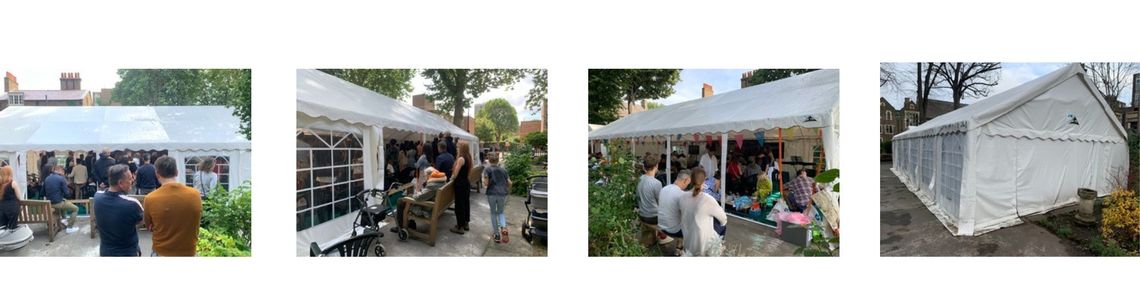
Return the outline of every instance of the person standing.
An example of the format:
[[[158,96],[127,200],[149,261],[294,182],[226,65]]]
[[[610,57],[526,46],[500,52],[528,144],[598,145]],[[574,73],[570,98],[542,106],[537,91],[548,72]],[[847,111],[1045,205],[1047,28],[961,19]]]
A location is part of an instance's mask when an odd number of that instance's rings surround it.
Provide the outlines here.
[[[144,161],[142,166],[138,168],[135,173],[136,179],[136,186],[140,195],[147,195],[160,186],[155,168],[150,161]]]
[[[714,150],[710,145],[706,145],[706,153],[700,157],[699,165],[709,174],[707,175],[715,176],[718,169],[719,165],[716,158],[713,154]]]
[[[507,200],[507,195],[512,184],[507,171],[499,165],[499,160],[498,156],[491,156],[487,158],[489,163],[483,171],[484,181],[487,181],[487,190],[486,195],[490,209],[491,217],[491,222],[493,239],[495,243],[509,243],[508,228],[505,213],[505,208]]]
[[[168,156],[158,158],[155,167],[161,186],[149,195],[143,202],[143,221],[152,232],[152,242],[155,254],[159,256],[194,256],[196,252],[196,247],[202,211],[202,201],[198,190],[177,182],[178,169],[176,160]]]
[[[466,141],[461,141],[458,146],[459,156],[455,159],[455,163],[451,170],[454,174],[451,178],[454,185],[453,189],[455,196],[455,212],[457,224],[455,228],[450,229],[453,233],[462,234],[470,229],[468,224],[470,220],[470,199],[471,183],[469,177],[472,162],[469,146]]]
[[[59,165],[51,167],[51,171],[48,177],[44,179],[43,185],[46,195],[52,204],[53,208],[61,213],[61,218],[67,216],[70,212],[70,216],[65,224],[67,233],[73,233],[77,231],[76,223],[78,207],[64,199],[67,195],[68,184],[67,180],[64,176],[64,167]]]
[[[14,172],[11,166],[2,166],[0,169],[0,228],[7,230],[14,230],[18,227],[19,209],[20,194],[15,183],[13,174]]]
[[[99,229],[100,239],[100,256],[141,256],[141,251],[138,244],[138,234],[137,230],[139,222],[143,220],[143,206],[138,200],[127,195],[134,184],[135,178],[130,172],[127,165],[114,165],[108,169],[108,178],[109,188],[105,191],[100,191],[95,195],[93,207],[98,209],[100,214],[95,216],[95,222]]]
[[[438,156],[435,161],[435,168],[439,171],[443,172],[449,180],[452,176],[452,172],[455,161],[455,157],[448,152],[447,151],[445,143],[441,143],[437,145],[437,150],[440,154]]]
[[[430,163],[427,156],[424,151],[424,144],[417,144],[416,152],[419,156],[415,164],[415,184],[414,189],[418,194],[422,189],[423,185],[425,184],[427,179],[427,175],[425,172],[428,167],[430,167]]]
[[[682,198],[680,202],[682,214],[682,230],[685,237],[684,256],[718,256],[723,248],[723,244],[720,234],[714,229],[714,222],[727,223],[727,217],[724,210],[714,198],[702,191],[701,187],[708,187],[707,184],[697,184],[688,196]],[[692,169],[692,181],[702,181],[707,177],[703,168]]]
[[[460,156],[457,152],[456,141],[457,140],[453,138],[449,132],[445,134],[445,139],[447,147],[447,152],[452,153],[450,154],[454,157],[460,157]]]
[[[193,188],[200,192],[200,199],[205,200],[209,194],[218,184],[218,174],[213,171],[215,164],[214,158],[210,157],[206,157],[199,162],[194,178]]]
[[[99,158],[96,162],[94,171],[96,179],[100,189],[106,188],[108,184],[108,175],[107,177],[108,169],[112,166],[116,164],[113,158],[111,158],[111,153],[109,149],[104,149]]]
[[[84,188],[88,182],[88,171],[86,166],[81,163],[82,159],[78,161],[73,163],[75,164],[73,168],[71,173],[71,177],[73,188],[74,193],[78,193],[75,195],[85,195]]]

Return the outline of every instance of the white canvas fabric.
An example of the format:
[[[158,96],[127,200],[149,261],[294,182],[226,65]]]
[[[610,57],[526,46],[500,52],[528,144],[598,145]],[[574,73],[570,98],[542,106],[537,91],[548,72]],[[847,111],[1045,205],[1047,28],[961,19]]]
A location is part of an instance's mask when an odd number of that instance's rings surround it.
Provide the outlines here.
[[[99,151],[105,148],[115,150],[129,149],[136,150],[167,150],[169,155],[177,160],[180,173],[185,169],[184,158],[194,156],[229,156],[229,172],[231,184],[235,186],[251,178],[251,143],[240,132],[240,120],[232,115],[232,109],[220,106],[89,106],[83,107],[12,106],[0,112],[0,130],[5,130],[4,136],[0,136],[0,158],[7,158],[13,167],[17,182],[27,186],[28,165],[27,156],[28,151]],[[184,176],[179,175],[178,181],[184,182]]]
[[[1127,173],[1126,133],[1102,96],[1088,81],[1079,64],[1073,64],[1006,91],[994,95],[910,129],[894,137],[894,172],[955,235],[977,235],[1020,223],[1019,217],[1045,212],[1075,203],[1077,188],[1095,189],[1101,197],[1111,192],[1112,178]]]
[[[694,134],[713,134],[761,131],[797,127],[813,129],[822,128],[824,133],[823,140],[829,168],[838,166],[840,157],[838,144],[839,126],[839,70],[819,70],[797,76],[667,106],[630,115],[589,133],[590,140],[661,136],[673,136],[680,133],[684,139]]]
[[[432,137],[444,132],[450,132],[452,136],[469,142],[473,159],[480,160],[478,138],[457,127],[440,116],[393,99],[316,70],[297,70],[297,128],[327,130],[357,134],[362,139],[364,156],[364,184],[376,189],[384,187],[384,143],[390,140],[430,141]],[[323,249],[349,237],[357,213],[353,212],[296,233],[296,251],[298,256],[308,256],[309,242],[317,242]],[[381,201],[369,201],[370,205]]]
[[[340,79],[317,70],[308,70],[298,69],[297,74],[297,112],[313,117],[324,117],[333,121],[343,120],[349,123],[357,123],[406,131],[411,133],[434,134],[449,132],[455,137],[471,141],[477,141],[476,137],[439,116]]]

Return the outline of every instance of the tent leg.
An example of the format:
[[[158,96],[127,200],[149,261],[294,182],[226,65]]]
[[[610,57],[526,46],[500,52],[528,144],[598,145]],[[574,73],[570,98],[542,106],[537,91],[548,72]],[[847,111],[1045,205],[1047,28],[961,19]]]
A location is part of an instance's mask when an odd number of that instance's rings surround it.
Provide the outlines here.
[[[671,175],[671,136],[666,136],[666,146],[667,146],[665,154],[666,154],[666,181],[667,183],[671,183],[673,181]]]
[[[719,190],[721,194],[721,203],[722,209],[726,204],[726,186],[727,182],[725,178],[727,170],[726,169],[727,159],[728,161],[727,152],[727,147],[728,149],[727,140],[728,136],[727,133],[721,133],[721,142],[720,146],[721,150],[721,154],[720,165],[718,169],[720,173],[720,185]]]

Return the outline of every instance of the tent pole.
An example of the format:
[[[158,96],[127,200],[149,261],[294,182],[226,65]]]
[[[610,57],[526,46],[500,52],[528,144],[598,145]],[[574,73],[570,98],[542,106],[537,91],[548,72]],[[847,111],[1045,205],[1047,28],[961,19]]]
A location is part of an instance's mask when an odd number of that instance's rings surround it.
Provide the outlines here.
[[[671,136],[666,136],[666,147],[667,145],[666,152],[666,183],[671,183],[672,179],[671,174]]]
[[[727,147],[728,149],[727,140],[728,136],[727,133],[721,133],[721,155],[720,164],[718,169],[720,173],[720,185],[719,189],[721,196],[721,203],[722,209],[726,204],[726,187],[727,181],[725,180],[726,174],[726,166],[728,158],[727,155]]]
[[[822,129],[818,129],[819,140],[820,144],[820,158],[821,158],[816,168],[816,175],[818,176],[821,171],[822,173],[824,166],[824,161],[826,158],[825,148],[823,146],[823,131]]]
[[[783,161],[783,149],[782,128],[778,128],[778,156],[774,159],[776,162],[776,167],[777,175],[779,183],[779,187],[781,194],[782,199],[787,197],[787,196],[784,190],[784,184],[782,179],[783,173],[782,167]]]

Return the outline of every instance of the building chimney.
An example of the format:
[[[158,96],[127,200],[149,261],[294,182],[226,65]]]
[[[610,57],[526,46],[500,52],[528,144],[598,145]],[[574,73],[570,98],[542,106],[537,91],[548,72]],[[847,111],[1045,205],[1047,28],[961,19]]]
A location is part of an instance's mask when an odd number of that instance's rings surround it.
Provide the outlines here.
[[[10,92],[19,90],[18,83],[15,76],[9,72],[6,72],[4,79],[3,86],[3,91],[6,92]]]
[[[707,83],[703,83],[702,92],[702,98],[708,97],[713,95],[713,86]]]
[[[81,79],[79,73],[75,73],[61,73],[60,83],[61,85],[60,90],[81,90]]]

